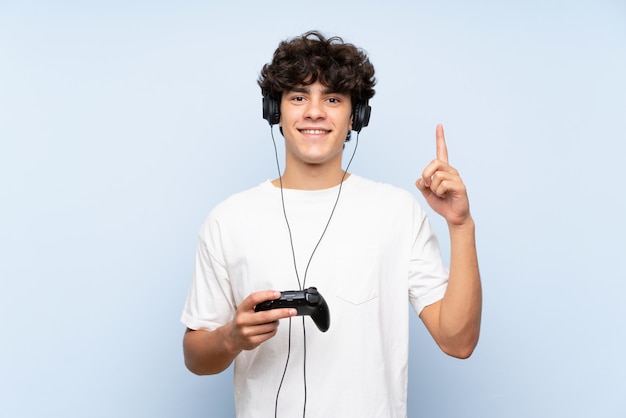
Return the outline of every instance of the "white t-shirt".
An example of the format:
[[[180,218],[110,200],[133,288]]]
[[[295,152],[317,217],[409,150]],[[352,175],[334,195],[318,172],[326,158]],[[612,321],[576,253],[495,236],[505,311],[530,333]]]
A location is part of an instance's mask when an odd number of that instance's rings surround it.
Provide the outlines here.
[[[306,417],[406,417],[409,329],[409,300],[418,314],[424,307],[441,299],[446,289],[448,272],[441,260],[438,243],[424,212],[409,192],[351,174],[343,183],[336,208],[328,224],[340,187],[316,191],[284,190],[284,205],[291,233],[299,280],[296,276],[288,228],[283,211],[280,190],[267,181],[256,187],[232,196],[214,208],[201,230],[192,284],[181,320],[190,329],[212,330],[231,320],[237,305],[252,292],[269,289],[290,290],[315,286],[325,299],[330,310],[330,329],[321,333],[309,317],[296,317],[291,320],[291,346],[289,363],[278,401],[278,417],[301,416],[305,401],[304,358],[306,354]],[[241,352],[235,361],[234,391],[238,417],[273,417],[276,397],[287,358],[289,339],[289,319],[281,320],[277,335],[253,350]],[[303,341],[303,322],[306,329],[306,345]]]

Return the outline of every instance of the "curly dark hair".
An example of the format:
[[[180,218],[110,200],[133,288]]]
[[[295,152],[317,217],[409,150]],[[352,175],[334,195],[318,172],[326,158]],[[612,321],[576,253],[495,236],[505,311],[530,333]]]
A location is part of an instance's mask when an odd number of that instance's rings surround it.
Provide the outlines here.
[[[264,96],[271,96],[279,100],[282,94],[297,85],[311,85],[317,81],[336,92],[350,95],[353,101],[366,101],[375,95],[374,86],[376,82],[374,75],[374,67],[370,62],[365,52],[351,44],[345,42],[338,36],[327,38],[318,31],[310,31],[300,36],[286,41],[282,41],[274,53],[272,62],[264,65],[260,74],[258,82]]]

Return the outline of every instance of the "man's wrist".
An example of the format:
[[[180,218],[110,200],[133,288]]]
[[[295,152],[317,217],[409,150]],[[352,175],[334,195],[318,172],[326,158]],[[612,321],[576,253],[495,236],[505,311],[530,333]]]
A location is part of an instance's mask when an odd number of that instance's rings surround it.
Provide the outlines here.
[[[463,221],[459,223],[448,223],[448,227],[451,235],[462,234],[474,234],[475,228],[475,224],[473,218],[468,214],[467,218]]]
[[[242,351],[237,345],[234,338],[232,336],[231,328],[233,325],[232,321],[219,328],[218,330],[220,334],[220,338],[223,343],[224,348],[228,354],[230,354],[234,358]]]

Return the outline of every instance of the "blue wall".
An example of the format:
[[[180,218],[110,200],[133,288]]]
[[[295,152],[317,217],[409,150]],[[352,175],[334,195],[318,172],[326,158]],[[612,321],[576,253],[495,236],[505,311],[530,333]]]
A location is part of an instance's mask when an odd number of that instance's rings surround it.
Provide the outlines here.
[[[190,281],[197,231],[211,207],[230,194],[276,176],[269,129],[262,117],[256,77],[279,41],[313,28],[339,35],[367,50],[377,69],[378,83],[370,126],[363,130],[352,172],[413,190],[414,179],[434,156],[434,128],[439,121],[445,124],[451,163],[459,169],[469,189],[477,230],[485,301],[482,339],[473,358],[463,362],[442,355],[414,315],[411,345],[410,417],[622,417],[626,412],[626,361],[622,351],[626,343],[626,268],[623,263],[626,203],[624,166],[626,112],[626,6],[622,1],[479,2],[321,1],[310,4],[278,1],[268,8],[264,2],[83,2],[63,0],[56,2],[0,2],[0,352],[0,415],[8,417],[217,417],[233,415],[231,374],[198,378],[184,369],[181,348],[183,330],[179,317]],[[447,243],[445,224],[433,218],[444,247]]]

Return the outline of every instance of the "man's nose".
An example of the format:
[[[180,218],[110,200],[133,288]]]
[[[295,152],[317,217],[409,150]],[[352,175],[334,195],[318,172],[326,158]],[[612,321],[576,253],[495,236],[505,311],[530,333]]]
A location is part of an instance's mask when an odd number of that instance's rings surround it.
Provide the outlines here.
[[[325,117],[325,111],[322,102],[319,100],[314,99],[309,101],[306,107],[304,116],[311,119],[315,120],[317,119],[321,119]]]

